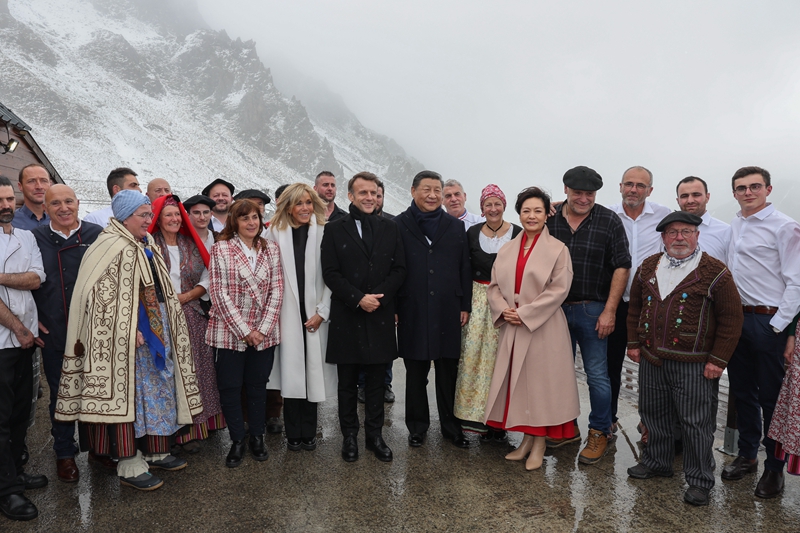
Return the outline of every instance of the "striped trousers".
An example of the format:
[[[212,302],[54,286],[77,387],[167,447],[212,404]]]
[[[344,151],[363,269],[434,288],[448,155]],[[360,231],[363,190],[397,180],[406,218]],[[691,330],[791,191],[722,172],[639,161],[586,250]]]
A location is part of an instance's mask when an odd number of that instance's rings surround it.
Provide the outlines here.
[[[713,381],[705,378],[703,374],[705,363],[688,363],[669,360],[663,360],[662,366],[654,366],[643,358],[640,365],[639,382],[640,394],[640,415],[649,432],[648,444],[642,455],[642,463],[650,469],[662,472],[671,471],[675,455],[674,448],[674,417],[676,417],[681,429],[684,444],[683,459],[685,480],[689,485],[710,489],[715,485],[713,449],[715,422],[712,415]]]

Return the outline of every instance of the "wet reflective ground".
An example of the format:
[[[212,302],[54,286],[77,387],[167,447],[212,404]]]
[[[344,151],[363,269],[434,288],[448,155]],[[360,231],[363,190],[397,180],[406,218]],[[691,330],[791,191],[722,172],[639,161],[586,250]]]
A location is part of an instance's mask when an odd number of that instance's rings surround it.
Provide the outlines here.
[[[45,399],[39,401],[37,422],[28,435],[31,459],[26,471],[46,474],[51,479],[47,488],[26,492],[39,508],[40,518],[28,523],[11,522],[0,515],[0,532],[145,531],[294,531],[303,532],[414,531],[671,532],[713,532],[800,531],[800,480],[789,477],[784,495],[774,500],[760,500],[752,494],[760,473],[738,482],[720,482],[719,473],[731,458],[717,452],[717,480],[710,507],[696,508],[684,503],[680,457],[675,462],[676,477],[629,481],[625,470],[634,464],[638,454],[635,405],[620,399],[621,429],[606,458],[594,466],[577,465],[578,444],[568,445],[546,456],[542,470],[526,473],[523,463],[504,461],[507,444],[479,444],[476,438],[471,449],[463,450],[441,440],[435,420],[424,447],[409,448],[404,423],[404,372],[402,362],[395,363],[396,404],[388,404],[384,437],[395,454],[393,463],[382,463],[363,449],[363,434],[359,436],[360,460],[347,464],[339,457],[341,441],[334,400],[320,406],[320,444],[316,451],[287,451],[282,436],[268,436],[269,460],[259,463],[247,457],[241,467],[229,470],[223,463],[230,444],[226,430],[213,435],[198,454],[187,456],[190,465],[182,471],[158,473],[167,483],[154,493],[121,488],[114,472],[88,462],[84,453],[78,458],[81,480],[70,485],[57,481]],[[581,431],[585,436],[588,411],[588,389],[581,381],[582,406]],[[436,417],[432,375],[429,394],[432,416]]]

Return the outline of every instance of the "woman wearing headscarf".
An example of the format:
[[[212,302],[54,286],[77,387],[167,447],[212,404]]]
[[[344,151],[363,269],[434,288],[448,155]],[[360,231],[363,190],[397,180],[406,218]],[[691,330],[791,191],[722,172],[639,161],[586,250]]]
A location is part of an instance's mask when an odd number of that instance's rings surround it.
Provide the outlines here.
[[[281,342],[281,330],[277,319],[283,298],[284,286],[278,247],[259,236],[263,227],[262,213],[254,202],[244,199],[233,202],[225,225],[212,249],[209,270],[210,277],[209,292],[212,303],[206,341],[213,348],[216,365],[217,381],[223,413],[227,423],[232,444],[226,459],[226,467],[237,467],[242,463],[246,447],[242,400],[242,386],[246,388],[248,408],[249,443],[251,454],[256,461],[263,461],[269,458],[264,439],[265,427],[266,387],[273,367],[275,346]]]
[[[119,459],[117,472],[122,484],[141,490],[155,490],[164,482],[149,472],[150,467],[178,471],[186,466],[186,460],[169,455],[174,435],[203,410],[194,372],[187,324],[161,253],[147,229],[153,217],[149,199],[137,190],[123,190],[113,197],[112,206],[114,217],[83,257],[71,302],[66,349],[55,418],[64,421],[81,420],[90,447],[99,455]]]
[[[573,420],[579,416],[579,401],[570,336],[566,319],[561,307],[568,294],[573,278],[571,258],[566,245],[551,236],[545,224],[550,208],[550,197],[537,187],[530,187],[520,193],[515,204],[523,231],[499,251],[493,267],[492,280],[488,289],[488,299],[494,325],[499,328],[498,352],[486,407],[486,424],[494,428],[525,433],[521,445],[505,457],[509,460],[522,460],[530,453],[525,468],[532,471],[542,466],[546,438],[571,438],[574,434]]]
[[[506,440],[505,430],[489,428],[483,423],[485,409],[497,351],[498,333],[493,322],[487,298],[487,291],[491,278],[491,273],[498,251],[521,231],[520,227],[502,219],[507,205],[505,194],[497,185],[489,184],[482,190],[480,201],[481,212],[486,221],[472,226],[467,231],[473,280],[472,313],[469,322],[462,328],[461,347],[454,410],[455,416],[462,421],[462,428],[467,431],[479,433],[482,440]]]
[[[154,216],[148,230],[159,247],[170,275],[170,279],[186,318],[197,381],[204,408],[203,413],[196,417],[188,432],[176,437],[176,443],[189,453],[196,453],[200,449],[199,441],[207,438],[210,430],[226,428],[220,402],[212,351],[205,341],[208,319],[200,306],[200,298],[205,295],[209,285],[208,269],[209,254],[204,244],[192,226],[190,219],[178,197],[173,194],[157,198],[152,204]]]
[[[277,351],[274,376],[269,387],[279,389],[284,399],[284,424],[288,449],[294,451],[316,449],[317,403],[337,395],[337,366],[325,362],[331,297],[331,291],[324,283],[321,264],[321,245],[325,220],[322,201],[311,187],[298,182],[286,188],[278,199],[275,214],[271,220],[268,237],[277,243],[281,252],[281,262],[286,283],[286,293],[280,313],[282,341]]]

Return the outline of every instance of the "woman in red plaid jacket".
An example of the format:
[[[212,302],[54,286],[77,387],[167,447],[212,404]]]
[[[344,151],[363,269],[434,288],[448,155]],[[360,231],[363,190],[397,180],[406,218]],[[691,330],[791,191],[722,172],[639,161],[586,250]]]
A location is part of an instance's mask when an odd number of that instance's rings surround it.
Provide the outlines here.
[[[212,248],[209,269],[210,280],[209,293],[212,303],[206,341],[214,350],[217,379],[223,413],[227,421],[232,444],[225,466],[236,467],[241,464],[246,447],[241,398],[241,387],[246,385],[251,456],[258,461],[266,460],[268,455],[264,440],[265,425],[266,385],[273,366],[275,346],[280,343],[279,316],[283,298],[283,279],[278,245],[260,237],[263,221],[260,209],[252,200],[242,199],[232,205],[225,227]]]

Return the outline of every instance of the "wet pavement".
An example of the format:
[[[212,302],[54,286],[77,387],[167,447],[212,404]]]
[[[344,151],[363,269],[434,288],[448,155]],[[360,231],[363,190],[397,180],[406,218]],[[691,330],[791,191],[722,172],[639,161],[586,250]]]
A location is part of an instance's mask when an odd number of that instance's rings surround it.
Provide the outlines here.
[[[230,442],[225,429],[204,442],[200,453],[186,456],[190,465],[180,472],[159,472],[166,484],[155,492],[141,492],[120,486],[114,472],[87,462],[86,453],[76,459],[82,475],[78,483],[66,484],[57,480],[45,397],[39,401],[36,425],[29,432],[30,461],[26,471],[47,474],[51,483],[45,488],[26,493],[39,508],[40,518],[30,522],[13,522],[0,515],[0,532],[219,531],[275,531],[320,532],[400,531],[665,532],[713,532],[800,531],[800,480],[788,476],[784,495],[772,500],[760,500],[752,495],[761,472],[737,482],[722,482],[718,475],[731,458],[715,451],[717,484],[708,507],[697,508],[683,503],[684,484],[680,458],[675,460],[675,477],[630,481],[625,470],[635,464],[639,453],[636,408],[630,401],[620,399],[620,431],[607,456],[595,466],[577,465],[578,444],[568,445],[547,454],[542,469],[527,473],[522,462],[504,461],[509,444],[482,444],[474,436],[471,449],[462,450],[441,439],[435,419],[423,448],[409,448],[404,420],[404,372],[402,362],[395,362],[395,404],[387,404],[384,437],[394,452],[394,462],[384,464],[364,450],[363,431],[359,436],[360,459],[346,464],[340,457],[341,436],[338,427],[335,399],[319,406],[319,445],[316,451],[289,452],[281,435],[267,437],[270,458],[260,463],[247,456],[240,468],[228,469],[223,464]],[[585,436],[588,412],[588,389],[583,381],[578,382],[582,400],[581,431]],[[432,374],[429,389],[432,417],[436,417]],[[521,434],[512,434],[512,444],[518,444]],[[719,432],[716,447],[722,445]]]

